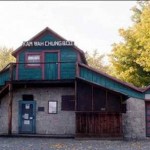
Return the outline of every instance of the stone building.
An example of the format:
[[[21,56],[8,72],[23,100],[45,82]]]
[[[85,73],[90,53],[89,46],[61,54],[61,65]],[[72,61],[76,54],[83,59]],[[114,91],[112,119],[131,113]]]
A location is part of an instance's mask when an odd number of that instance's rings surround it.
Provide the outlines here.
[[[16,63],[9,63],[0,73],[0,135],[20,135],[24,134],[29,136],[32,135],[43,135],[65,137],[88,137],[111,138],[142,139],[144,139],[150,135],[150,92],[149,87],[143,89],[135,87],[110,76],[100,71],[94,69],[88,66],[85,56],[83,51],[78,48],[72,41],[68,41],[50,29],[46,27],[45,29],[32,38],[28,41],[23,43],[19,48],[15,50],[12,54],[16,59]]]

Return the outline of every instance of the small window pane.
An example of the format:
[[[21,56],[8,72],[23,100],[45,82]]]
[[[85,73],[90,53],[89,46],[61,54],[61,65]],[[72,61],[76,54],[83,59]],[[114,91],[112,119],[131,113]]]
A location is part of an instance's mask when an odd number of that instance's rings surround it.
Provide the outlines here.
[[[34,54],[36,55],[32,54],[27,56],[27,60],[28,66],[39,66],[41,65],[37,63],[40,63],[40,55],[38,54]]]
[[[57,113],[57,102],[56,101],[54,102],[49,102],[49,113]]]
[[[35,62],[39,62],[40,58],[40,56],[38,55],[29,55],[28,57],[28,61]]]

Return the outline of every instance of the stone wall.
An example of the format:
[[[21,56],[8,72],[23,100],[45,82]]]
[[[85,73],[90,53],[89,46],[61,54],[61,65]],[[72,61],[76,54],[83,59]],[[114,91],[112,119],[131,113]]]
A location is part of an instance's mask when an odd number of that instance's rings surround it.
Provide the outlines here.
[[[32,94],[34,95],[34,99],[36,102],[36,133],[39,134],[72,135],[76,134],[75,133],[75,112],[73,111],[62,111],[61,108],[61,96],[64,95],[74,95],[74,88],[64,87],[54,87],[48,88],[25,88],[17,89],[14,91],[13,98],[13,112],[12,129],[12,133],[18,133],[18,111],[19,105],[18,107],[19,100],[22,100],[22,95],[25,94]],[[138,99],[134,98],[129,98],[126,103],[127,103],[127,111],[126,113],[122,115],[123,119],[123,130],[124,138],[127,139],[144,139],[146,138],[145,119],[145,101],[143,100]],[[8,130],[8,95],[6,95],[6,96],[2,98],[0,108],[0,134],[7,134]],[[56,114],[49,114],[48,111],[48,101],[58,101],[58,113]],[[38,111],[38,107],[44,107],[44,112]]]
[[[145,101],[140,99],[133,98],[129,98],[126,103],[127,103],[127,110],[126,114],[123,114],[123,130],[124,138],[127,139],[144,139],[146,138],[146,134],[145,119]]]
[[[8,104],[9,98],[8,94],[1,99],[0,108],[0,134],[7,134],[8,132]]]
[[[61,111],[61,96],[64,95],[74,95],[74,88],[64,87],[53,87],[49,88],[23,88],[15,90],[13,94],[13,114],[12,119],[13,117],[12,124],[12,133],[18,133],[18,116],[19,100],[22,100],[22,95],[25,94],[32,94],[34,97],[35,102],[36,100],[36,133],[39,134],[49,134],[70,135],[75,134],[75,112],[73,111]],[[7,97],[4,97],[2,101],[1,107],[0,112],[1,110],[0,127],[0,133],[7,133],[8,127],[8,102]],[[48,111],[48,101],[58,101],[58,113],[56,114],[49,114]],[[38,111],[38,107],[44,107],[44,112]]]

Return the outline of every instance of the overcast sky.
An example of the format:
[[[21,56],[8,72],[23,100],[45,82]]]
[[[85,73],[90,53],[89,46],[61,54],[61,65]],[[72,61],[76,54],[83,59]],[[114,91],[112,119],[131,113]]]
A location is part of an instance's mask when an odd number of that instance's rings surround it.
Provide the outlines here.
[[[0,46],[11,47],[15,49],[21,45],[23,41],[26,41],[42,30],[47,26],[68,40],[74,41],[77,46],[84,51],[92,52],[95,48],[101,53],[107,53],[111,51],[111,45],[115,42],[119,42],[120,38],[118,32],[118,28],[126,28],[132,24],[130,17],[131,17],[132,13],[130,9],[135,5],[136,5],[136,1],[85,1],[81,2],[77,1],[51,1],[53,2],[47,1],[28,1],[24,2],[12,1],[0,1]]]

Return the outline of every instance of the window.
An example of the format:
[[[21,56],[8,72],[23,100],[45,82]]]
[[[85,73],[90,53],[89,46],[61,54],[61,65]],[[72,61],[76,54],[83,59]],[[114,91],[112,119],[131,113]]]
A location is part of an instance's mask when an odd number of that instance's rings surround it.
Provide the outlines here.
[[[58,113],[57,112],[57,101],[49,101],[49,107],[48,105],[49,108],[48,109],[49,113],[54,114]]]
[[[75,109],[75,96],[73,95],[65,95],[63,96],[62,97],[61,109],[63,110],[70,111],[74,111]]]
[[[26,60],[27,66],[33,67],[37,67],[40,66],[41,58],[40,54],[27,54],[27,56]]]

